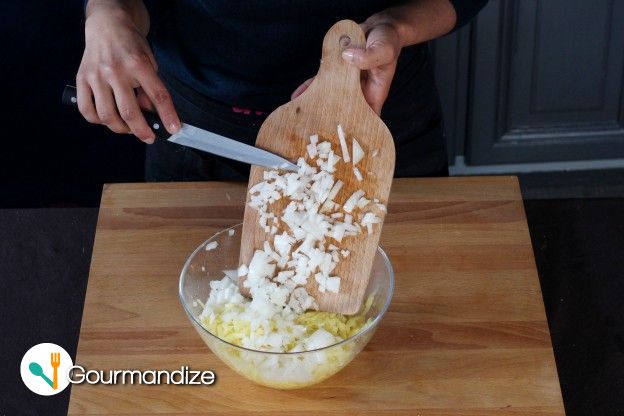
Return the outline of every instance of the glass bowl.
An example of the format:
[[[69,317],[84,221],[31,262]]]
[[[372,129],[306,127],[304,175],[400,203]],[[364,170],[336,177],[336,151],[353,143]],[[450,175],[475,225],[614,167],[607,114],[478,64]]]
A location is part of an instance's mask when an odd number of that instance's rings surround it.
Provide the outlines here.
[[[179,296],[184,309],[192,324],[211,351],[237,373],[261,385],[282,389],[300,388],[321,382],[344,368],[365,346],[370,340],[388,308],[393,293],[394,283],[394,273],[390,262],[384,251],[378,247],[375,257],[369,282],[364,299],[373,298],[372,305],[365,316],[369,321],[358,333],[336,344],[319,349],[301,352],[268,352],[248,349],[232,344],[217,337],[204,328],[199,319],[203,309],[201,305],[208,299],[211,280],[220,280],[224,275],[223,270],[237,269],[242,229],[242,223],[232,227],[219,232],[199,246],[188,258],[181,272],[179,284]],[[215,249],[206,251],[204,246],[215,241],[219,244]]]

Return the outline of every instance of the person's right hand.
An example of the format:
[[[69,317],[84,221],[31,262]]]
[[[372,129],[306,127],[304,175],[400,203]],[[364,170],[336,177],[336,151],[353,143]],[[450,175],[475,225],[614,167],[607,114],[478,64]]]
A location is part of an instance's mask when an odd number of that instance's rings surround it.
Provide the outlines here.
[[[76,78],[78,107],[85,119],[92,123],[104,124],[117,133],[132,133],[145,143],[153,143],[155,136],[141,112],[141,108],[157,112],[168,132],[172,134],[179,130],[180,122],[169,93],[157,74],[157,65],[146,38],[135,25],[130,17],[118,11],[104,9],[91,12],[85,23],[85,50]]]

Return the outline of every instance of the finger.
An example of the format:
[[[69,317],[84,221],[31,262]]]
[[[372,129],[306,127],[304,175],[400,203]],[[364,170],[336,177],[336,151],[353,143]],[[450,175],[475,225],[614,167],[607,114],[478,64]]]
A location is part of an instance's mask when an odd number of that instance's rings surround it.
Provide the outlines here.
[[[366,70],[377,67],[389,64],[394,60],[394,50],[391,46],[381,43],[377,43],[369,46],[365,49],[360,49],[350,48],[343,51],[342,54],[343,58],[357,67],[362,70]]]
[[[301,95],[311,84],[314,80],[314,76],[300,85],[291,95],[291,100]]]
[[[80,112],[83,116],[88,122],[98,124],[102,124],[97,114],[93,100],[93,93],[88,83],[82,78],[78,77],[76,81],[77,83],[77,104]]]
[[[156,112],[156,109],[151,101],[148,96],[143,89],[139,87],[139,88],[136,89],[136,97],[140,108],[144,110],[152,112]]]
[[[365,49],[357,48],[349,48],[343,51],[342,55],[345,60],[352,63],[360,69],[365,70],[386,65],[395,61],[397,57],[397,50],[401,48],[397,46],[398,39],[395,33],[384,26],[376,26],[369,33],[367,39],[367,45]]]
[[[113,87],[114,95],[118,112],[121,117],[134,135],[141,140],[147,143],[153,143],[155,136],[153,132],[147,123],[142,113],[133,89],[131,85],[118,82],[114,82]]]
[[[384,103],[387,98],[396,68],[396,61],[392,64],[381,68],[375,68],[367,71],[362,81],[362,87],[365,98],[371,107],[378,115],[380,114]]]
[[[92,85],[94,94],[96,110],[101,123],[106,125],[110,129],[116,133],[129,133],[130,129],[129,128],[119,115],[114,99],[112,90],[108,84],[100,81],[95,81]]]
[[[372,27],[372,25],[367,22],[369,21],[366,21],[359,24],[359,25],[366,37],[367,36],[369,31]]]
[[[156,72],[152,71],[143,71],[140,76],[137,77],[137,80],[153,104],[159,116],[168,132],[172,134],[176,133],[180,128],[181,124],[170,95],[167,89],[158,76]]]

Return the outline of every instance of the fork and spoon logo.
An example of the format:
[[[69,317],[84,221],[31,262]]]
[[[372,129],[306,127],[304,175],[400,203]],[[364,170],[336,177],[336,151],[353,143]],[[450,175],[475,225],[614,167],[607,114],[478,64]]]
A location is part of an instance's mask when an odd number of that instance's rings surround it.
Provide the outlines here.
[[[20,373],[25,385],[32,391],[37,394],[47,396],[57,394],[64,390],[69,384],[68,371],[73,365],[71,358],[67,352],[61,347],[52,343],[41,343],[33,347],[27,351],[22,360],[20,367]]]

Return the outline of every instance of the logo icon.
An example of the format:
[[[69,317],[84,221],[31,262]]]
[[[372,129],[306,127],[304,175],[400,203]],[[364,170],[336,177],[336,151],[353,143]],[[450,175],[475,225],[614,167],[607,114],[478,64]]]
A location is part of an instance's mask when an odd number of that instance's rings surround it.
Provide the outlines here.
[[[37,394],[46,396],[58,394],[62,391],[69,385],[68,372],[73,365],[71,358],[67,352],[60,346],[52,343],[42,343],[34,346],[27,351],[22,359],[20,367],[20,371],[23,382],[30,390]]]

